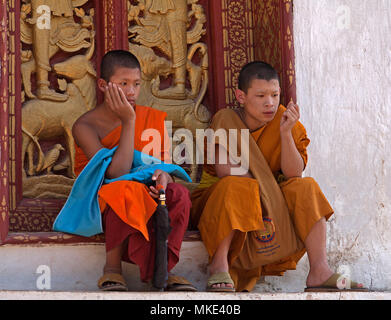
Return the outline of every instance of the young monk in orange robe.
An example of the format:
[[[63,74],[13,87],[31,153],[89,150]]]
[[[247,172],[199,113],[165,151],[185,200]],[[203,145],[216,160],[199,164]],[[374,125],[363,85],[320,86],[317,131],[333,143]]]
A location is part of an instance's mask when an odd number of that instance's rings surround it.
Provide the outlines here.
[[[166,113],[147,107],[135,105],[135,101],[140,93],[141,77],[140,65],[135,56],[126,51],[116,50],[108,53],[103,57],[101,65],[101,77],[98,81],[98,87],[105,95],[104,102],[78,119],[73,126],[73,134],[76,144],[75,173],[79,174],[91,158],[102,148],[118,147],[106,172],[106,178],[113,179],[129,173],[132,166],[134,149],[142,151],[145,146],[156,143],[156,147],[150,148],[150,154],[158,147],[160,160],[169,160],[168,136],[164,124]],[[153,186],[148,187],[141,183],[133,181],[117,181],[102,186],[98,193],[106,242],[106,262],[102,276],[98,282],[99,289],[127,291],[127,285],[122,275],[121,260],[137,264],[140,268],[141,281],[149,281],[153,278],[155,251],[155,237],[152,216],[157,206],[158,190]],[[188,189],[175,183],[169,174],[157,169],[152,178],[165,189],[168,209],[172,230],[168,238],[168,272],[174,267],[179,259],[179,253],[184,234],[187,228],[191,204]],[[184,278],[170,275],[167,289],[195,291],[194,287]],[[142,133],[148,129],[155,129],[160,135],[161,141],[151,140],[143,141]]]
[[[333,273],[327,262],[326,248],[326,222],[334,212],[314,179],[301,177],[307,163],[307,147],[309,143],[305,129],[299,121],[300,115],[298,106],[291,101],[286,108],[280,105],[280,87],[277,72],[268,64],[261,62],[254,62],[244,66],[239,76],[239,87],[236,91],[237,100],[244,106],[238,112],[228,109],[221,110],[214,117],[211,126],[214,130],[220,129],[219,124],[239,122],[249,129],[251,136],[262,153],[282,192],[296,233],[305,247],[291,255],[269,264],[245,269],[242,262],[251,258],[243,255],[247,233],[264,229],[262,218],[263,206],[260,196],[260,182],[254,178],[254,172],[249,171],[242,175],[233,175],[231,169],[239,167],[230,160],[225,164],[219,162],[219,154],[228,152],[220,143],[214,142],[212,147],[216,150],[215,165],[205,165],[199,188],[192,193],[193,206],[191,212],[192,225],[197,226],[210,257],[208,291],[251,291],[261,275],[282,275],[284,271],[293,269],[306,251],[308,255],[310,268],[306,283],[308,291],[315,290],[334,290],[351,287],[359,291],[363,286]],[[250,157],[250,161],[258,161]],[[242,263],[237,263],[240,257]]]

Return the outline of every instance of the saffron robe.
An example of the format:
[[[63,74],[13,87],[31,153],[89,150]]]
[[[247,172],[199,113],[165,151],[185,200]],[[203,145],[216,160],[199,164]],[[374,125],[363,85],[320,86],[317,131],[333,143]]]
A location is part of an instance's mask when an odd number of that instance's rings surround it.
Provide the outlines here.
[[[150,196],[148,187],[142,183],[123,180],[125,181],[116,181],[102,186],[98,192],[106,243],[106,251],[109,251],[125,242],[126,246],[122,259],[127,262],[136,263],[140,269],[140,277],[142,281],[148,281],[152,279],[154,266],[155,250],[154,222],[151,218],[157,207],[156,201]],[[158,158],[169,163],[169,138],[164,126],[165,113],[149,107],[135,106],[136,116],[134,143],[134,149],[145,152],[145,146],[149,150],[149,154],[156,157],[156,150],[161,151]],[[184,187],[174,182],[167,185],[166,194],[167,204],[172,230],[168,238],[168,270],[172,269],[179,260],[179,254],[183,237],[188,225],[191,204],[189,191]],[[122,129],[120,125],[100,141],[105,148],[111,149],[118,145]],[[81,148],[76,145],[75,170],[77,175],[82,171],[88,161]],[[148,140],[142,141],[143,133],[150,128],[157,131],[148,131],[154,135]],[[160,134],[161,140],[156,140],[156,133]]]
[[[263,230],[265,227],[262,220],[262,203],[260,203],[260,187],[257,180],[249,178],[230,176],[218,179],[213,165],[205,164],[201,181],[199,187],[192,194],[191,225],[199,229],[202,238],[211,260],[220,242],[233,230],[237,230],[231,245],[228,258],[231,276],[235,283],[236,291],[251,291],[261,275],[282,275],[287,270],[294,270],[297,263],[305,253],[305,249],[300,250],[290,256],[270,264],[250,269],[244,269],[242,263],[237,263],[238,256],[242,262],[246,257],[241,256],[245,249],[246,233],[258,230]],[[286,107],[280,106],[274,119],[265,126],[251,133],[250,139],[254,139],[277,181],[284,196],[297,236],[304,242],[313,225],[323,217],[327,219],[333,214],[333,210],[317,184],[312,178],[296,178],[285,180],[281,171],[280,121]],[[296,146],[306,166],[308,159],[306,148],[309,143],[304,126],[298,122],[291,131]],[[214,117],[232,117],[232,110],[222,110]]]

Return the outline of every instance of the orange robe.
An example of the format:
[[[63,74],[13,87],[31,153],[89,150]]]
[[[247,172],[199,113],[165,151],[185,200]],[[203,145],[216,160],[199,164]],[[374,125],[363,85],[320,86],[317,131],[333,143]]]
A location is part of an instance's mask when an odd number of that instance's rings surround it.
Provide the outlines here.
[[[235,283],[236,291],[251,291],[261,275],[282,275],[287,270],[294,270],[297,263],[305,253],[305,249],[299,251],[292,255],[274,263],[249,270],[244,270],[235,265],[235,260],[240,254],[246,240],[245,233],[263,229],[262,208],[260,201],[259,184],[257,180],[249,178],[230,176],[219,179],[216,174],[214,166],[205,164],[199,188],[192,193],[192,199],[191,222],[193,227],[198,227],[211,260],[221,241],[233,230],[238,230],[231,244],[229,255],[230,274]],[[251,134],[264,156],[283,193],[296,233],[303,242],[315,223],[323,217],[327,219],[333,214],[333,210],[317,184],[312,178],[295,178],[284,181],[281,168],[280,121],[285,108],[280,106],[275,118],[269,123]],[[297,123],[291,131],[297,148],[306,166],[308,158],[306,149],[310,141],[307,137],[305,129],[301,123]]]
[[[153,229],[153,219],[150,219],[157,207],[157,203],[149,194],[149,190],[146,185],[133,181],[116,181],[102,186],[98,193],[106,242],[106,252],[125,242],[126,246],[122,260],[134,263],[140,266],[140,277],[142,281],[148,281],[153,277],[154,263],[155,237]],[[188,189],[176,183],[169,183],[166,190],[167,205],[172,229],[168,239],[168,270],[172,269],[179,260],[179,253],[184,234],[187,228],[191,204]],[[157,142],[156,149],[160,150],[160,160],[169,160],[169,138],[164,123],[166,113],[149,107],[136,106],[136,120],[135,127],[134,148],[142,152],[144,147],[153,142]],[[100,141],[105,148],[111,149],[119,144],[121,129],[120,125]],[[89,161],[80,148],[76,146],[75,171],[77,176]],[[145,129],[155,129],[160,135],[160,141],[150,139],[146,141],[140,140]],[[151,156],[154,148],[148,148]]]
[[[140,231],[148,241],[149,239],[146,224],[155,211],[157,204],[149,194],[148,188],[142,183],[131,181],[117,181],[102,186],[98,193],[101,211],[103,211],[108,204],[124,222]],[[158,141],[150,139],[146,141],[141,140],[143,131],[147,129],[154,129],[158,131],[161,137],[160,144],[156,146],[161,152],[160,156],[161,160],[169,158],[168,135],[165,129],[164,121],[166,113],[148,107],[140,106],[136,106],[136,118],[134,140],[134,148],[139,151],[142,151],[144,147],[148,145],[153,141],[156,143]],[[122,128],[119,126],[102,139],[101,143],[106,148],[110,149],[118,145]],[[76,146],[75,163],[75,172],[77,176],[89,161],[80,147]]]

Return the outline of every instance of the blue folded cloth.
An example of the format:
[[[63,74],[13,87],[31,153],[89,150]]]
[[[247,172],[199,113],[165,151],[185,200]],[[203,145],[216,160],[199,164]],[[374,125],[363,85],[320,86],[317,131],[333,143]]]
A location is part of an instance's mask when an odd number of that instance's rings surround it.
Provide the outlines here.
[[[98,199],[98,191],[103,184],[124,180],[141,182],[147,184],[152,183],[152,176],[155,171],[159,169],[188,182],[192,181],[184,169],[177,165],[164,163],[163,161],[134,150],[134,156],[131,172],[115,179],[105,179],[105,173],[112,160],[112,157],[117,147],[110,149],[104,148],[98,151],[82,171],[75,181],[69,196],[62,209],[53,224],[53,230],[73,234],[89,237],[103,232],[101,214]]]

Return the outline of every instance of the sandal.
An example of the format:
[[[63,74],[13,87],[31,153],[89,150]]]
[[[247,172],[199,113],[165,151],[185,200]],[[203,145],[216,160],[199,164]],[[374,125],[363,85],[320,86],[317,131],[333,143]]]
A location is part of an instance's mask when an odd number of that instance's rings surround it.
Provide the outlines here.
[[[330,278],[321,285],[316,287],[307,287],[304,292],[346,292],[344,291],[351,292],[369,292],[368,288],[358,287],[358,283],[352,281],[347,277],[345,277],[338,273],[334,273]]]
[[[206,290],[208,292],[235,292],[234,283],[229,273],[227,272],[219,272],[221,273],[216,273],[209,277]],[[232,284],[233,287],[225,287],[223,288],[213,287],[213,285],[218,284],[224,284]]]
[[[190,282],[183,277],[179,276],[175,276],[169,275],[168,277],[166,291],[181,291],[196,292],[197,290]]]
[[[125,280],[121,274],[117,273],[105,273],[98,281],[98,287],[103,291],[128,291],[128,288]]]

